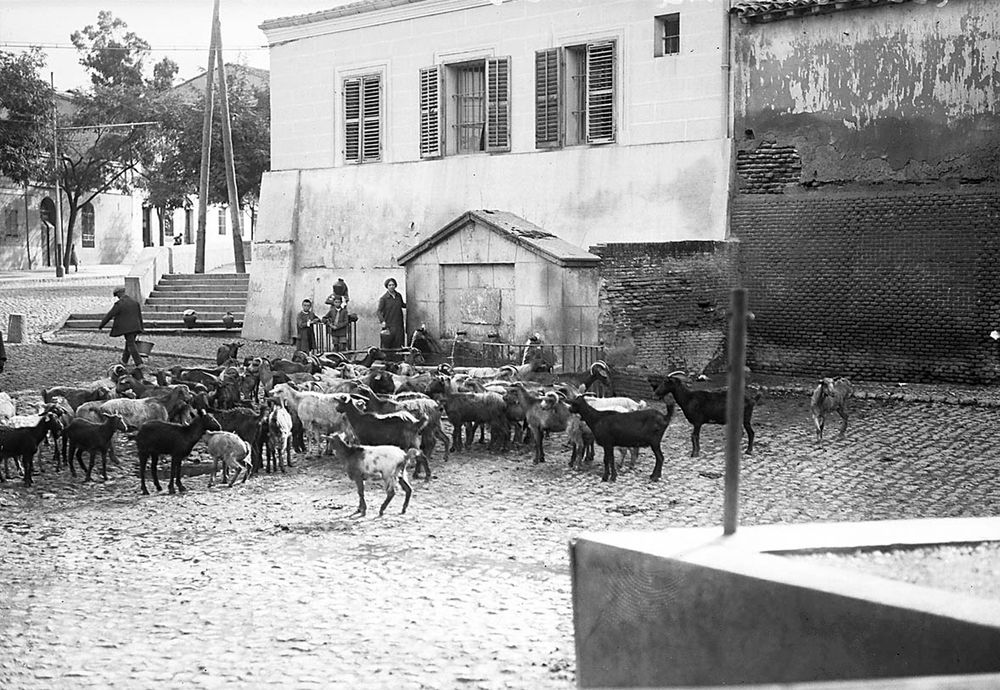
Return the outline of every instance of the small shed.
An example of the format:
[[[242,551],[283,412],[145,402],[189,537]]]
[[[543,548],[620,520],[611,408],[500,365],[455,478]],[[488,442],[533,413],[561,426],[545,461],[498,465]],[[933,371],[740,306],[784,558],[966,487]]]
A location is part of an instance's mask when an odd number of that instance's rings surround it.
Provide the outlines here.
[[[592,345],[598,342],[599,257],[565,241],[513,213],[495,210],[469,210],[400,256],[399,262],[406,270],[406,300],[410,332],[423,323],[446,339],[463,330],[472,341],[496,338],[503,342],[522,343],[534,332],[542,334],[544,342]]]

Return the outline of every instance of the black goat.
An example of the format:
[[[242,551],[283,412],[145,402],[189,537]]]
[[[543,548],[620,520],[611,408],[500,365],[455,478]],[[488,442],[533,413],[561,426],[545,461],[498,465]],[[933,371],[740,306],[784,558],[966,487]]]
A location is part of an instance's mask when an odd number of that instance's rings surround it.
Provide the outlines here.
[[[23,482],[25,486],[32,486],[33,462],[38,446],[50,431],[55,432],[61,432],[61,422],[56,414],[46,410],[41,415],[35,426],[18,428],[0,426],[0,461],[9,458],[19,458],[22,464]],[[4,480],[0,472],[0,481]]]
[[[218,365],[225,365],[233,361],[238,361],[238,350],[244,344],[240,342],[233,342],[231,343],[224,343],[218,347],[216,360]]]
[[[428,419],[417,419],[410,413],[380,416],[364,412],[358,409],[350,397],[346,396],[336,404],[337,411],[345,415],[354,432],[359,444],[374,446],[395,446],[405,451],[412,448],[420,450],[421,431],[428,424]],[[429,480],[431,476],[428,459],[421,452],[416,457],[416,467],[413,475],[418,475],[422,466],[426,472],[425,479]]]
[[[668,393],[672,395],[687,419],[693,426],[691,437],[692,441],[692,458],[700,454],[700,429],[705,423],[725,425],[727,420],[727,397],[728,393],[726,389],[710,390],[692,390],[676,375],[682,372],[672,372],[658,386],[654,386],[655,396],[662,400]],[[758,391],[745,390],[744,398],[743,426],[747,434],[748,441],[746,454],[751,454],[755,435],[751,422],[754,407],[761,397]]]
[[[666,413],[650,408],[627,412],[603,411],[597,410],[590,406],[585,397],[580,396],[569,403],[569,410],[579,415],[593,433],[595,445],[600,446],[604,451],[604,471],[601,481],[615,481],[617,477],[617,469],[614,457],[614,447],[632,448],[649,446],[654,453],[655,464],[649,480],[656,481],[660,479],[664,460],[660,445],[664,434],[673,416],[675,406],[668,404]]]
[[[107,455],[112,443],[113,436],[116,431],[126,431],[127,427],[123,418],[118,414],[104,415],[104,420],[100,423],[96,423],[83,419],[73,419],[67,427],[63,436],[68,439],[69,451],[66,461],[75,477],[75,471],[72,471],[74,457],[85,474],[84,481],[90,481],[95,462],[96,453],[100,452],[102,459],[102,478],[107,482]],[[90,461],[89,466],[85,466],[82,459],[82,453],[87,450],[90,454]]]
[[[500,444],[502,450],[506,450],[509,439],[509,426],[506,414],[506,402],[501,394],[492,392],[478,393],[454,392],[451,383],[447,379],[437,378],[429,385],[426,393],[443,404],[446,415],[453,427],[451,452],[460,452],[463,447],[462,433],[465,426],[480,423],[489,425],[491,433],[490,447]],[[467,430],[465,448],[471,447],[474,438],[474,433]]]
[[[162,490],[157,473],[159,455],[171,455],[170,477],[168,490],[172,495],[175,491],[175,481],[178,492],[186,491],[181,482],[180,471],[181,463],[188,455],[205,431],[222,431],[217,419],[205,412],[198,410],[190,424],[181,424],[156,420],[146,422],[140,426],[135,438],[139,458],[142,495],[148,495],[145,479],[147,461],[151,459],[152,480],[157,491]]]

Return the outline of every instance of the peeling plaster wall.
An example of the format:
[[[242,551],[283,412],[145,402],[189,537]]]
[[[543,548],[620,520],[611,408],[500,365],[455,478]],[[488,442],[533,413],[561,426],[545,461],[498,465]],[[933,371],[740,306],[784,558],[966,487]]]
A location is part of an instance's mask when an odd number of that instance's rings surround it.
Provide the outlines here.
[[[996,180],[1000,155],[998,99],[1000,95],[1000,5],[993,0],[954,0],[946,5],[905,3],[757,24],[734,24],[734,69],[737,136],[751,128],[755,139],[742,141],[741,148],[753,149],[762,139],[795,146],[802,160],[801,181],[813,184]]]

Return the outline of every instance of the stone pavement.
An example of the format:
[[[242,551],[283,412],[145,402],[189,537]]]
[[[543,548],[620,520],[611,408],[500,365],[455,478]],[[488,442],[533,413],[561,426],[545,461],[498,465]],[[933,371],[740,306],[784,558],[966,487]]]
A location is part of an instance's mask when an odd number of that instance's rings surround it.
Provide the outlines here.
[[[341,465],[314,454],[300,457],[285,476],[262,475],[232,488],[207,487],[207,462],[185,462],[187,494],[139,496],[133,443],[122,436],[116,442],[123,464],[110,466],[110,481],[85,483],[52,471],[48,449],[43,449],[46,471],[30,490],[10,481],[0,486],[0,687],[28,688],[277,686],[367,688],[569,688],[576,681],[567,542],[589,530],[654,530],[667,527],[719,525],[722,512],[723,429],[703,428],[701,457],[690,459],[690,425],[678,415],[665,435],[663,479],[650,484],[651,453],[644,451],[635,469],[625,468],[616,484],[600,483],[599,462],[583,471],[568,469],[562,437],[547,440],[548,463],[535,467],[526,448],[499,455],[477,447],[444,463],[437,452],[432,460],[435,480],[416,482],[409,511],[402,517],[400,495],[378,519],[379,488],[368,484],[369,517],[348,520],[358,498]],[[809,381],[757,379],[767,393],[754,415],[758,447],[743,463],[740,513],[743,524],[1000,514],[1000,492],[996,487],[996,395],[988,389],[861,383],[847,438],[814,444],[808,410]],[[117,357],[108,352],[33,342],[11,346],[11,363],[0,379],[6,390],[10,376],[25,390],[98,378]],[[154,339],[157,364],[167,350],[212,357],[220,339]],[[61,309],[48,292],[27,306],[45,313]],[[0,304],[27,305],[0,287]],[[250,342],[245,347],[283,350],[289,346]],[[35,393],[23,392],[18,401],[34,401]],[[55,318],[40,326],[50,331],[59,324]]]

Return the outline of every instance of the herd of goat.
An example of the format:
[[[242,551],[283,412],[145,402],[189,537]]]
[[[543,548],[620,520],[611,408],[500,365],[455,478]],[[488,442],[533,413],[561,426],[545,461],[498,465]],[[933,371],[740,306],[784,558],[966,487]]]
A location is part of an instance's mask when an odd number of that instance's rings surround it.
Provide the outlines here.
[[[405,495],[402,511],[406,511],[412,490],[409,475],[431,479],[430,458],[440,440],[446,460],[489,432],[489,447],[506,452],[512,443],[531,444],[535,464],[545,461],[544,439],[551,433],[565,432],[571,451],[569,466],[591,462],[597,447],[603,450],[603,481],[613,481],[626,452],[631,451],[633,465],[639,449],[650,448],[656,459],[650,480],[659,480],[664,462],[660,443],[678,405],[691,426],[692,456],[699,455],[701,426],[726,422],[726,390],[696,390],[683,372],[672,372],[654,386],[654,396],[666,402],[664,410],[615,394],[610,366],[598,360],[586,372],[552,373],[534,363],[463,369],[446,365],[435,368],[386,361],[378,348],[371,348],[360,361],[349,361],[342,353],[308,354],[297,351],[292,359],[238,358],[239,342],[220,345],[215,368],[161,368],[112,366],[106,377],[83,386],[55,386],[42,391],[43,404],[34,414],[18,415],[10,397],[0,392],[0,482],[11,476],[10,460],[30,487],[38,446],[52,438],[54,470],[66,465],[74,478],[77,464],[89,482],[99,453],[105,481],[109,454],[115,462],[113,440],[117,432],[132,433],[138,457],[141,493],[147,495],[146,472],[148,465],[155,490],[161,491],[157,465],[160,457],[170,458],[168,492],[183,491],[181,465],[201,439],[213,461],[209,487],[213,484],[220,464],[230,485],[259,471],[284,472],[294,452],[328,452],[342,461],[360,496],[356,517],[366,515],[364,482],[378,478],[386,491],[379,513],[383,514],[399,485]],[[825,415],[835,412],[842,416],[841,435],[846,431],[851,383],[842,378],[821,380],[811,399],[817,441],[822,442]],[[752,414],[760,393],[747,390],[743,418],[748,454],[753,450]],[[443,430],[443,418],[453,427],[450,440]],[[614,449],[619,448],[623,458],[616,465]]]

